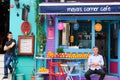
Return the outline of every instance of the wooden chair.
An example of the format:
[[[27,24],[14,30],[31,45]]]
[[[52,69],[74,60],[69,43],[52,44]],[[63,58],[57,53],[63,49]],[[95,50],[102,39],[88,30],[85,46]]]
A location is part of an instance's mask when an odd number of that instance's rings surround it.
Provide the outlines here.
[[[66,74],[64,73],[62,68],[60,62],[49,62],[49,80],[66,80]]]

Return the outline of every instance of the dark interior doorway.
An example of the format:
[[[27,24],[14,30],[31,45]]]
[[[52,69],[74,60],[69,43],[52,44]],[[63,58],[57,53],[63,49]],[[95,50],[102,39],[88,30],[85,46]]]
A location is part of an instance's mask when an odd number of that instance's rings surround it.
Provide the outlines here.
[[[103,67],[105,70],[107,74],[108,72],[108,49],[107,51],[108,47],[108,43],[107,45],[108,41],[108,29],[109,23],[112,21],[110,20],[96,20],[96,23],[100,23],[102,26],[102,30],[99,32],[96,31],[95,34],[95,45],[98,46],[99,50],[99,53],[103,56],[104,62],[104,66]]]
[[[0,0],[0,54],[4,54],[3,47],[6,40],[6,35],[9,30],[9,10],[10,6],[9,3],[10,5],[10,0]]]

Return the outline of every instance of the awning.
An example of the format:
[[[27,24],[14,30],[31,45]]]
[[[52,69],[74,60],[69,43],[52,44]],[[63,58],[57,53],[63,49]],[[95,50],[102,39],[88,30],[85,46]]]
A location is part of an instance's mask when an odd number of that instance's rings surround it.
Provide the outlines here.
[[[102,3],[40,3],[39,6],[40,12],[38,13],[43,14],[120,14],[120,2],[106,2]]]

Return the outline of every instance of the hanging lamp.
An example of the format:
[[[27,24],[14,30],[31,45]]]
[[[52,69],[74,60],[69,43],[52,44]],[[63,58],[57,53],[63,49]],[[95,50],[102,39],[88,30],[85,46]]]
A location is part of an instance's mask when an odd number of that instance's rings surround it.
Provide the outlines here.
[[[99,32],[100,31],[102,30],[102,25],[100,23],[96,23],[94,27],[95,30]]]
[[[63,30],[64,29],[64,25],[63,22],[59,22],[57,28],[58,26],[58,30]]]
[[[79,24],[77,22],[75,23],[74,24],[73,29],[76,30],[80,29],[79,28]]]

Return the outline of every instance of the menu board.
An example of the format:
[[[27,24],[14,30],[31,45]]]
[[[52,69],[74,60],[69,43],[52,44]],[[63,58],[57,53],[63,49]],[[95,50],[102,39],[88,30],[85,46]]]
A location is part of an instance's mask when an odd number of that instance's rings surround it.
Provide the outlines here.
[[[32,36],[19,36],[18,39],[18,55],[22,55],[33,56],[34,54],[34,37]]]

